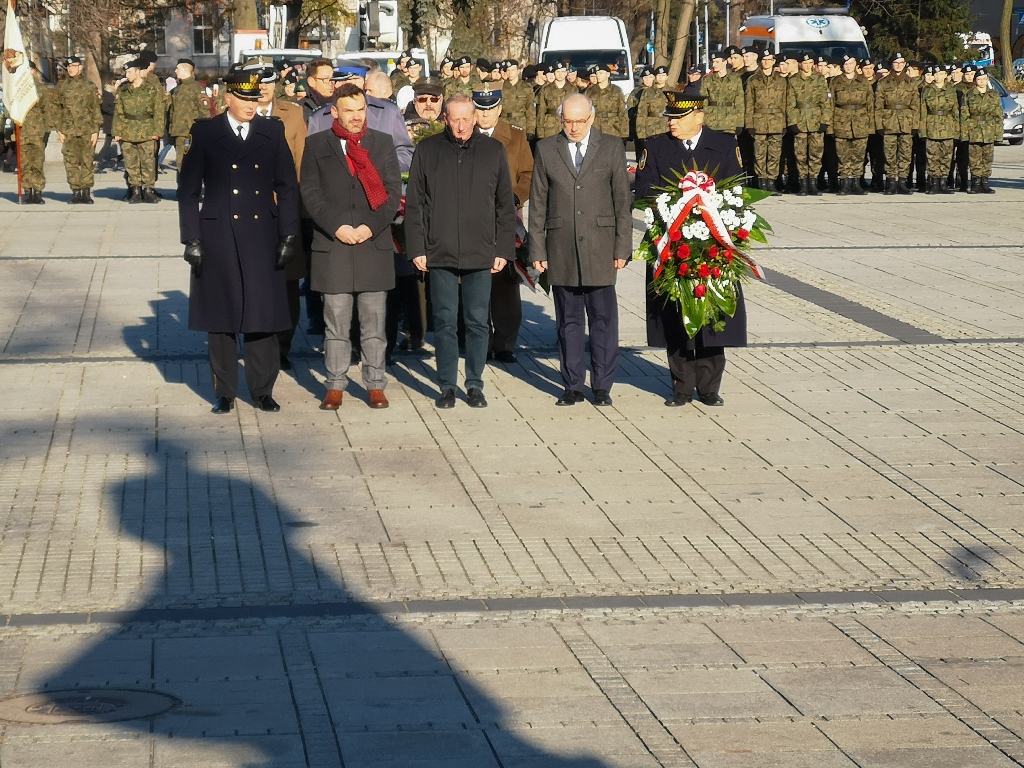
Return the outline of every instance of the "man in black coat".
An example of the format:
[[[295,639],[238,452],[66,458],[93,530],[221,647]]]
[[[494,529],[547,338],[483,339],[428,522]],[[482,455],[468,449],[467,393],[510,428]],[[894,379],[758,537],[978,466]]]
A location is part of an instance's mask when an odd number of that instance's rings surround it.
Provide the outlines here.
[[[664,402],[669,406],[682,406],[692,401],[695,389],[700,402],[708,406],[724,405],[719,390],[725,367],[725,347],[747,346],[745,306],[741,289],[737,284],[737,310],[732,318],[727,318],[725,328],[717,333],[708,325],[690,339],[685,331],[677,304],[647,291],[648,345],[667,348],[674,395]],[[743,174],[735,136],[703,127],[703,97],[668,92],[665,116],[668,120],[669,131],[647,141],[637,169],[635,184],[635,197],[642,198],[658,194],[658,188],[676,184],[674,171],[682,173],[697,169],[720,182]],[[654,272],[648,265],[648,283]]]
[[[325,362],[328,374],[327,392],[320,409],[337,411],[347,384],[352,348],[350,333],[354,305],[358,305],[363,381],[372,408],[387,408],[385,364],[385,323],[387,291],[395,287],[394,249],[390,226],[400,206],[402,186],[397,154],[390,136],[367,128],[367,102],[361,89],[349,82],[338,88],[332,113],[336,119],[333,128],[307,137],[301,172],[301,196],[315,226],[312,247],[311,288],[324,296],[325,338]]]
[[[499,141],[475,131],[475,107],[469,96],[458,93],[445,102],[443,116],[445,131],[422,140],[416,149],[408,178],[405,226],[408,256],[419,271],[430,271],[430,294],[434,326],[437,373],[440,395],[435,404],[442,409],[454,407],[458,370],[457,314],[461,295],[466,336],[465,378],[467,402],[471,407],[486,407],[482,376],[486,361],[489,333],[489,316],[492,275],[501,271],[515,256],[516,207],[505,148]]]
[[[216,401],[212,412],[219,414],[231,412],[237,392],[237,334],[243,334],[243,352],[247,384],[255,405],[265,412],[281,410],[271,395],[281,365],[277,332],[291,327],[284,268],[298,248],[299,227],[298,190],[295,165],[280,120],[255,119],[260,92],[259,73],[237,70],[227,76],[226,111],[218,117],[195,122],[187,139],[178,180],[178,200],[181,241],[186,245],[184,258],[192,267],[189,303],[189,329],[207,332]]]
[[[618,271],[625,267],[632,254],[631,196],[621,140],[593,128],[595,108],[587,95],[577,94],[566,97],[558,109],[563,131],[537,142],[530,198],[530,258],[536,270],[547,273],[555,307],[561,374],[565,391],[556,404],[567,407],[583,401],[587,367],[585,352],[585,331],[589,323],[591,384],[595,405],[611,405],[610,391],[615,379],[619,351],[617,299],[615,285]]]

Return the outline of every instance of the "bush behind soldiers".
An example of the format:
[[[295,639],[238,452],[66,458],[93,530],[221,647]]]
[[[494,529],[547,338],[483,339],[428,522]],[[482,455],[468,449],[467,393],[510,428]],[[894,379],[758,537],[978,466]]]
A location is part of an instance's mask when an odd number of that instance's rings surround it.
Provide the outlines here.
[[[58,135],[63,145],[63,153],[68,182],[73,192],[70,203],[92,203],[91,189],[94,184],[93,166],[93,154],[102,122],[99,96],[96,86],[82,75],[82,61],[80,57],[70,56],[67,63],[68,78],[56,88],[54,95],[55,119]]]

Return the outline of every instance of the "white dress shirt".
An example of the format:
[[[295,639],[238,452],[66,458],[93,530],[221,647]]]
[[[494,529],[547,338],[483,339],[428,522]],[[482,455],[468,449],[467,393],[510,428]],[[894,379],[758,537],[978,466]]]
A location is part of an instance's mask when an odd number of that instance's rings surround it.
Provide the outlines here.
[[[568,140],[568,149],[571,162],[575,165],[577,148],[576,144],[570,137]],[[579,150],[585,158],[589,144],[590,130],[586,135],[579,143]]]
[[[688,150],[693,151],[697,146],[703,130],[702,128],[697,134],[693,136],[689,139],[682,140],[685,148],[690,149]]]
[[[241,123],[233,118],[230,113],[226,113],[228,121],[232,131],[235,135],[239,135],[239,128],[241,127],[242,131],[241,136],[243,140],[247,138],[248,133],[250,129],[250,123],[248,122]]]

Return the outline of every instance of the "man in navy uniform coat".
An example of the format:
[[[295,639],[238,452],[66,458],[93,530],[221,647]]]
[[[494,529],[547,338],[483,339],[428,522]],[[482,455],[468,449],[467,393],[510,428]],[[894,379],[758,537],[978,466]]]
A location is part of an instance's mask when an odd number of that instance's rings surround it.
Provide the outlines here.
[[[291,326],[284,268],[299,248],[299,195],[295,166],[281,121],[256,116],[260,93],[259,72],[236,70],[227,76],[226,111],[216,117],[193,123],[178,177],[179,224],[185,259],[192,267],[189,306],[189,329],[208,332],[209,356],[216,398],[213,413],[230,413],[237,393],[238,363],[237,334],[242,334],[246,381],[255,406],[264,411],[279,411],[271,393],[281,366],[277,333]]]
[[[695,391],[700,402],[707,406],[720,406],[724,404],[719,391],[725,367],[725,347],[747,346],[745,306],[741,289],[737,284],[737,309],[733,318],[726,318],[726,328],[717,333],[708,325],[690,339],[686,333],[677,304],[647,291],[648,345],[667,348],[669,366],[673,383],[673,395],[664,402],[668,406],[683,406],[692,401]],[[636,172],[635,196],[641,198],[658,194],[658,188],[677,183],[673,171],[684,173],[697,169],[720,182],[743,174],[735,136],[703,127],[703,96],[670,92],[666,92],[667,106],[664,115],[668,121],[668,132],[647,140]],[[652,280],[653,270],[648,266],[647,282]]]

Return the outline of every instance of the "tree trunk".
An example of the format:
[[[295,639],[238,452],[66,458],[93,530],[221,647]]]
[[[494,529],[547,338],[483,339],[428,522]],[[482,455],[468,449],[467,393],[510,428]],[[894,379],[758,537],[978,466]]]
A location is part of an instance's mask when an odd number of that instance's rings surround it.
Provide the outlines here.
[[[654,66],[668,66],[669,59],[668,41],[669,37],[668,26],[670,22],[670,0],[654,0],[655,22],[655,53]]]
[[[690,30],[695,10],[696,0],[682,0],[682,4],[672,47],[671,61],[669,65],[669,84],[677,85],[685,63]]]
[[[1013,41],[1011,30],[1014,0],[1003,0],[1002,11],[1000,23],[1000,50],[1004,82],[1014,83],[1016,79],[1012,64],[1013,58]]]
[[[235,31],[244,30],[255,30],[260,29],[259,22],[257,16],[255,0],[235,0],[232,18]]]

